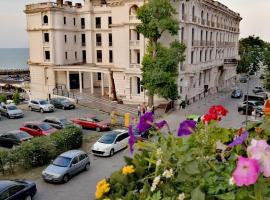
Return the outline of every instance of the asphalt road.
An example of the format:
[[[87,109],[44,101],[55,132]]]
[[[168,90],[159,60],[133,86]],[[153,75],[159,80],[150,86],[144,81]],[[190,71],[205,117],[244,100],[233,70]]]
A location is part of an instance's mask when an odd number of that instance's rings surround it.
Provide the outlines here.
[[[129,156],[129,150],[125,150],[116,154],[112,157],[106,157],[106,158],[90,156],[91,162],[91,167],[89,171],[81,173],[72,179],[66,184],[53,184],[45,183],[41,178],[34,180],[37,184],[38,188],[38,192],[34,200],[95,200],[94,196],[97,182],[105,177],[109,177],[112,172],[120,169],[124,164],[123,157],[124,155]],[[203,114],[214,104],[221,104],[229,110],[228,116],[222,120],[221,125],[223,126],[236,128],[241,126],[242,122],[246,119],[244,115],[239,115],[237,111],[237,103],[243,100],[239,99],[231,99],[230,95],[231,91],[227,91],[213,95],[190,106],[185,110],[177,111],[164,118],[168,121],[172,131],[176,131],[180,121],[184,119],[186,115],[193,114]],[[25,112],[25,118],[14,120],[5,120],[0,121],[1,130],[11,130],[19,127],[19,125],[25,121],[40,119],[47,115],[70,117],[75,117],[84,114],[99,114],[98,112],[86,109],[77,109],[73,111],[64,111],[58,110],[54,113],[47,114],[33,113]],[[250,91],[252,91],[253,87],[259,83],[259,81],[256,77],[252,77],[250,84]],[[239,84],[238,87],[243,89],[244,94],[245,92],[246,84]]]

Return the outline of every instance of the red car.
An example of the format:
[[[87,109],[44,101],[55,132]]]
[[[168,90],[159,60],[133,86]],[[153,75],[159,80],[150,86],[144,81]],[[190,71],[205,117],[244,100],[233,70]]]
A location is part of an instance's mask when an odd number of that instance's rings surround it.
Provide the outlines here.
[[[28,123],[24,123],[20,128],[21,131],[24,131],[31,135],[35,137],[38,136],[47,136],[57,131],[58,130],[54,128],[48,124],[43,122],[26,122]]]
[[[99,132],[100,131],[106,130],[110,130],[110,123],[107,121],[103,121],[99,120],[96,116],[92,115],[86,115],[79,118],[73,119],[71,119],[72,122],[77,124],[81,126],[82,126],[82,128],[90,129],[94,129]]]

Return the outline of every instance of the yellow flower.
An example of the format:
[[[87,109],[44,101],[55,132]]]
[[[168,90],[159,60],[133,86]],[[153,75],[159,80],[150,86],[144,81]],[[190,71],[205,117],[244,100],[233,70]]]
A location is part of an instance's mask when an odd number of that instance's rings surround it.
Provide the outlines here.
[[[263,129],[259,127],[255,127],[255,132],[258,134],[262,133]]]
[[[133,165],[130,165],[123,167],[122,172],[124,175],[131,174],[135,172],[134,166]]]
[[[109,182],[108,184],[106,180],[106,179],[104,179],[98,182],[96,187],[96,191],[95,196],[96,194],[96,199],[100,199],[105,193],[109,192],[110,188]]]

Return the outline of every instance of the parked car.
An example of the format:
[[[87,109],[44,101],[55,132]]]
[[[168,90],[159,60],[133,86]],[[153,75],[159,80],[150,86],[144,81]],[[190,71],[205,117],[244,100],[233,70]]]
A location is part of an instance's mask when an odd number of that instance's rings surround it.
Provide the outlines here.
[[[71,177],[77,174],[82,171],[88,171],[90,168],[90,160],[88,155],[84,152],[80,150],[71,150],[64,153],[63,153],[59,156],[53,161],[51,163],[42,173],[42,176],[45,181],[50,182],[63,182],[65,183],[69,181]]]
[[[118,129],[109,132],[103,135],[92,147],[92,152],[94,155],[103,156],[113,156],[115,152],[117,152],[127,147],[128,145],[128,143],[129,135],[127,130]]]
[[[247,101],[249,102],[244,102],[239,104],[238,107],[238,112],[242,114],[246,114],[246,110],[247,112],[247,114],[250,115],[251,115],[251,114],[254,109],[257,110],[258,106],[259,108],[263,107],[264,104],[262,102],[258,101]]]
[[[15,145],[19,145],[23,142],[28,141],[32,139],[32,136],[30,135],[26,132],[19,130],[13,130],[15,131],[11,131],[1,134],[0,135],[0,146],[4,147],[11,148]]]
[[[241,76],[243,77],[240,77],[239,81],[242,83],[247,83],[247,82],[249,78],[250,77],[245,76]]]
[[[257,95],[244,95],[244,97],[243,102],[250,101],[258,101],[262,103],[263,105],[266,99],[265,100],[265,96],[261,96],[256,94]]]
[[[249,75],[255,75],[255,71],[251,70],[249,73]]]
[[[64,110],[67,109],[73,109],[75,108],[75,104],[68,99],[66,98],[52,98],[50,101],[51,104],[54,105],[55,108],[60,108]]]
[[[47,112],[54,112],[54,106],[47,101],[46,100],[42,100],[38,99],[40,100],[32,100],[30,101],[28,106],[30,111],[36,110],[37,111],[42,112],[40,113]]]
[[[7,117],[8,118],[20,118],[24,116],[24,115],[21,109],[18,109],[15,105],[11,104],[6,104],[8,105],[3,104],[5,105],[1,105],[0,108],[1,115],[3,115]]]
[[[24,180],[0,180],[0,199],[3,200],[32,200],[35,195],[37,191],[37,189],[36,184],[30,181]]]
[[[42,121],[48,124],[57,129],[67,128],[70,127],[75,126],[81,129],[83,128],[81,126],[70,121],[65,118],[49,117],[47,117]]]
[[[231,98],[242,98],[243,94],[242,90],[238,89],[235,89],[232,91]]]
[[[261,74],[259,78],[261,79],[265,79],[265,75],[263,74]]]
[[[86,115],[79,118],[73,119],[71,119],[72,122],[77,124],[81,126],[83,128],[89,129],[93,129],[99,132],[99,131],[110,130],[110,123],[107,121],[103,121],[99,120],[96,116],[92,115]]]
[[[48,124],[43,122],[25,122],[20,128],[21,131],[24,131],[35,137],[38,136],[47,136],[57,131],[58,130],[54,128]]]
[[[265,92],[260,92],[255,94],[258,96],[259,96],[263,97],[266,101],[268,98],[268,94]]]
[[[254,87],[253,91],[255,94],[259,93],[264,92],[264,89],[260,86],[255,86],[255,89]]]

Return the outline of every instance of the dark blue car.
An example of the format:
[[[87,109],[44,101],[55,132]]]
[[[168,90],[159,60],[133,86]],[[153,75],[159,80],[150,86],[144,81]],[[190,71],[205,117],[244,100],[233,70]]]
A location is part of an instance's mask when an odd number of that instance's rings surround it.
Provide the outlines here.
[[[32,200],[34,195],[35,195],[37,190],[36,188],[36,184],[32,182],[24,180],[1,180],[0,183],[0,200]]]

